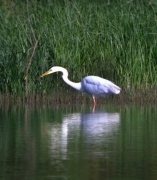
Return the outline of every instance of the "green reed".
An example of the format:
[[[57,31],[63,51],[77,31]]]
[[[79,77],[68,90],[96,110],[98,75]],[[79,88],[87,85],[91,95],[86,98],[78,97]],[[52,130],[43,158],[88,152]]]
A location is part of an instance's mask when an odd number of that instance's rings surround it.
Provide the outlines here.
[[[62,83],[61,76],[56,74],[40,79],[39,76],[51,67],[56,65],[66,67],[69,71],[69,77],[74,81],[79,81],[85,76],[90,74],[101,76],[114,82],[122,88],[128,90],[145,89],[155,87],[157,80],[157,53],[156,49],[157,39],[157,18],[156,14],[157,8],[155,4],[144,3],[144,1],[111,1],[106,3],[103,1],[89,1],[85,0],[79,1],[74,0],[72,1],[49,1],[37,2],[32,5],[30,1],[29,10],[32,24],[39,42],[32,62],[28,80],[29,84],[29,93],[49,93],[52,89],[68,88]],[[24,70],[27,65],[27,60],[32,49],[31,45],[26,36],[26,33],[30,38],[30,28],[26,19],[25,5],[22,1],[20,5],[16,4],[19,14],[14,12],[11,4],[1,4],[0,27],[1,37],[0,42],[0,89],[1,93],[23,94],[24,74]],[[23,29],[17,17],[20,17],[24,28]]]

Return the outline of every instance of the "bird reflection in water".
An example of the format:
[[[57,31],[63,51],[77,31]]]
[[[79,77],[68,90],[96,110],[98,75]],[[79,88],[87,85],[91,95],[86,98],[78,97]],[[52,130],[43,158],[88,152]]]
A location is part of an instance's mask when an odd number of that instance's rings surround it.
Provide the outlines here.
[[[97,143],[107,142],[108,140],[112,141],[112,135],[117,131],[118,131],[120,121],[120,117],[119,113],[98,112],[93,113],[93,112],[89,113],[79,113],[65,114],[62,119],[62,124],[59,124],[51,127],[50,133],[51,139],[52,155],[57,156],[57,153],[63,159],[67,159],[68,149],[68,144],[71,143],[75,143],[76,139],[79,140],[81,135],[81,139],[87,143],[94,143],[99,144]],[[82,141],[81,142],[77,142],[77,143],[81,143]]]

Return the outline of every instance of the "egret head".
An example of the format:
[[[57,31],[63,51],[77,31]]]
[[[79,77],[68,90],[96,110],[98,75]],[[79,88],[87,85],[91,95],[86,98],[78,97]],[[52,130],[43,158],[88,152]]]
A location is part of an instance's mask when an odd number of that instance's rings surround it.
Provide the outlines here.
[[[63,68],[58,66],[55,66],[51,68],[50,69],[40,76],[41,77],[48,75],[52,73],[59,72],[57,71],[66,72],[66,69]]]

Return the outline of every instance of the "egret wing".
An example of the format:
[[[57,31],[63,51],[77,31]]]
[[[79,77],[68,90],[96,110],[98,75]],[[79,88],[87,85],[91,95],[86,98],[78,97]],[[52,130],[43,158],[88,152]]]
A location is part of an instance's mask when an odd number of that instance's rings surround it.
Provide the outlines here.
[[[119,93],[121,89],[116,85],[110,81],[99,77],[97,76],[88,76],[84,78],[81,83],[82,83],[82,86],[85,92],[87,92],[89,94],[99,96],[104,96],[111,93],[117,94]]]

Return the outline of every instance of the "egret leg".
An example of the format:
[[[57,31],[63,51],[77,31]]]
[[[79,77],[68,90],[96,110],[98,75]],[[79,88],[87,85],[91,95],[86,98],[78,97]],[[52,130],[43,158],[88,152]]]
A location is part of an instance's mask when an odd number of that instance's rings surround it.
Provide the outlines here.
[[[94,96],[93,98],[93,102],[94,104],[93,108],[95,111],[96,105],[96,100]]]
[[[94,96],[93,98],[93,102],[96,107],[96,100]]]

